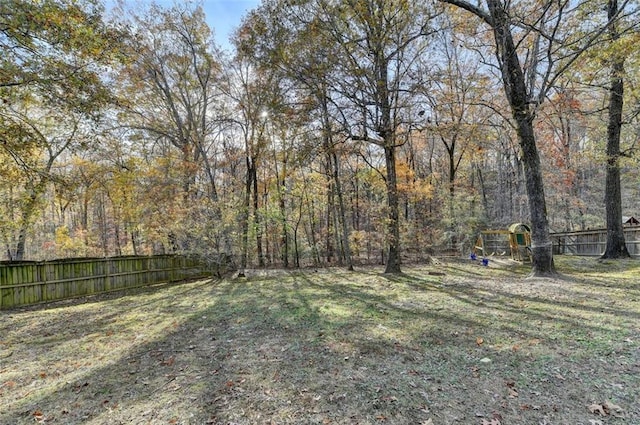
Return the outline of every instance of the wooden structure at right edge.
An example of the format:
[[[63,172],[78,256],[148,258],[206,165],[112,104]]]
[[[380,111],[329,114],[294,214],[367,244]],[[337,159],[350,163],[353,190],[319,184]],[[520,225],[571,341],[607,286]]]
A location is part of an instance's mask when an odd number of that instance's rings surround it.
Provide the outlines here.
[[[515,223],[510,226],[508,230],[486,230],[481,232],[477,239],[474,249],[474,254],[484,256],[506,256],[508,251],[512,260],[524,262],[525,261],[531,261],[531,241],[530,228],[526,225],[522,223]]]

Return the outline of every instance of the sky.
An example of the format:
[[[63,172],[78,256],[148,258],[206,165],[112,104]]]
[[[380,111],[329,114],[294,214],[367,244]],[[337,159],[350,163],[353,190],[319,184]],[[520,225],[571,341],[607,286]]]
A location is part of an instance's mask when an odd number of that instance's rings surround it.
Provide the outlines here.
[[[226,49],[230,49],[229,38],[234,30],[241,22],[244,15],[250,10],[257,7],[260,3],[260,0],[190,0],[196,4],[201,3],[205,12],[208,24],[213,29],[217,44]],[[170,7],[176,2],[179,4],[191,1],[189,0],[155,0],[156,3],[163,7]],[[111,9],[117,0],[106,0],[105,3],[107,10]],[[128,3],[150,3],[154,0],[145,0],[141,1],[133,0],[124,0]]]
[[[216,41],[224,48],[229,48],[228,38],[233,31],[241,22],[243,16],[250,10],[258,6],[261,0],[203,0],[203,8],[206,14],[208,24],[214,30]]]

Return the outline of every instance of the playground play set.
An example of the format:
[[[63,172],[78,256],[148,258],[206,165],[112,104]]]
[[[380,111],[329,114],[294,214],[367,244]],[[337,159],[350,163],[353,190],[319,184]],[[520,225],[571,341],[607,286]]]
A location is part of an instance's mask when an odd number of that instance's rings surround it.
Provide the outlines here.
[[[509,254],[511,259],[516,261],[523,262],[531,262],[531,241],[530,228],[526,225],[522,223],[515,223],[510,226],[508,230],[487,230],[480,232],[475,244],[473,251],[470,255],[470,259],[475,261],[482,257],[481,261],[484,266],[488,266],[488,256],[505,256]]]

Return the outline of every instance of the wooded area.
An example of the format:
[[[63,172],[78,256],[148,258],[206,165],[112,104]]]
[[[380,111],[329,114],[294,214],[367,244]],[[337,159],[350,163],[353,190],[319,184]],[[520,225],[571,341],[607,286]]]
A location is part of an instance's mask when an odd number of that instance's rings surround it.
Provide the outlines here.
[[[441,1],[379,0],[266,0],[246,17],[232,39],[234,51],[223,51],[198,4],[178,2],[169,8],[126,1],[108,8],[99,0],[5,0],[0,3],[0,237],[3,260],[18,260],[182,253],[214,258],[229,254],[240,267],[345,265],[383,262],[388,273],[400,272],[401,262],[440,252],[470,253],[479,230],[507,228],[512,223],[531,224],[534,274],[553,274],[551,233],[608,227],[607,256],[626,256],[621,215],[640,214],[640,178],[636,148],[639,136],[640,15],[637,0]]]

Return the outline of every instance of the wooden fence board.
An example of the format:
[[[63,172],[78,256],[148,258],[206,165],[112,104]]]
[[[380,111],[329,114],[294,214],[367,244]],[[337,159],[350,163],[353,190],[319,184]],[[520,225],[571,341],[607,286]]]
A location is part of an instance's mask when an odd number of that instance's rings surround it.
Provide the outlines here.
[[[197,259],[170,255],[144,257],[121,257],[90,259],[63,260],[44,262],[4,263],[0,264],[0,309],[4,309],[37,303],[151,285],[161,283],[209,277],[217,272]]]
[[[606,245],[606,229],[598,229],[592,230],[556,233],[550,234],[553,245],[553,250],[554,254],[565,254],[583,256],[600,256],[604,252]],[[635,226],[624,228],[625,241],[630,255],[635,256],[640,256],[640,227]]]

